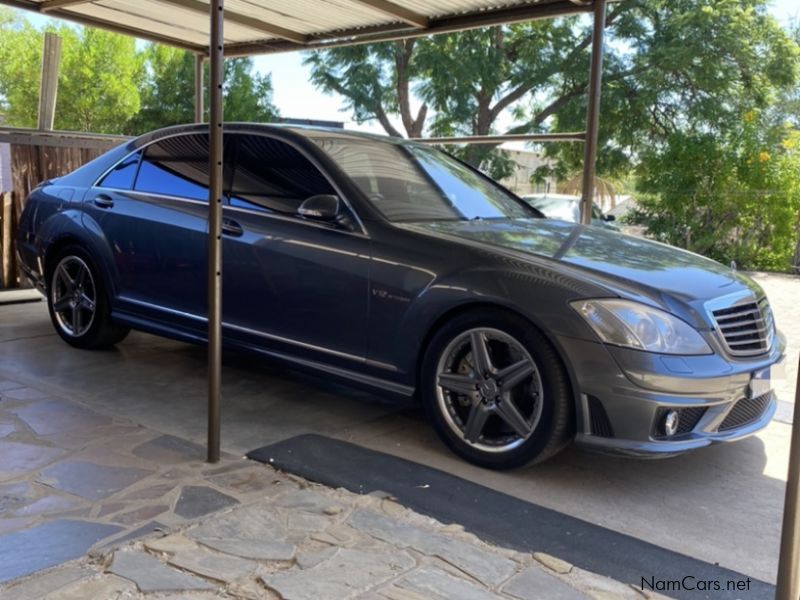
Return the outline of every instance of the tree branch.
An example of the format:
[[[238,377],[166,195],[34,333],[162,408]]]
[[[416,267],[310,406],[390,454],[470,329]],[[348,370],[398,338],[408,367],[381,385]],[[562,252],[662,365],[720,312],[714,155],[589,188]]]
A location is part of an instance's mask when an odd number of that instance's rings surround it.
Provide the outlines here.
[[[375,115],[385,130],[390,136],[403,138],[403,136],[391,123],[381,103],[379,101],[373,109]]]
[[[529,91],[533,89],[533,84],[522,84],[508,94],[504,97],[497,101],[494,107],[490,108],[490,117],[493,122],[503,110],[526,95]]]
[[[413,51],[414,46],[416,39],[412,39],[395,42],[396,91],[398,98],[398,103],[401,119],[406,132],[410,137],[414,137],[414,132],[419,128],[411,114],[409,84],[409,78],[408,68]]]

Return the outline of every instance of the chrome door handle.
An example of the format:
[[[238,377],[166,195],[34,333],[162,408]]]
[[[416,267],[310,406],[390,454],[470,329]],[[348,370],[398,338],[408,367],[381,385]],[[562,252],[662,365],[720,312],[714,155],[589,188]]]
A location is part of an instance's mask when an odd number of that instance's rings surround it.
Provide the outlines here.
[[[222,226],[222,233],[234,237],[239,237],[243,235],[244,231],[242,227],[238,222],[228,219],[224,219]]]
[[[101,208],[112,208],[114,205],[114,200],[109,196],[105,194],[100,194],[94,198],[95,205]]]

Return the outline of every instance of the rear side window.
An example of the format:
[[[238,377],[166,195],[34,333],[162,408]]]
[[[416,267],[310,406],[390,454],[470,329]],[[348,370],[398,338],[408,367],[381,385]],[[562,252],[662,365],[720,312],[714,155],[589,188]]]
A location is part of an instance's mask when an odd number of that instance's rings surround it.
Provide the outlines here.
[[[295,148],[281,141],[264,136],[239,134],[235,136],[237,140],[237,159],[230,200],[232,206],[254,209],[293,215],[301,203],[308,197],[319,194],[332,194],[336,192],[322,173]]]
[[[149,145],[145,150],[138,173],[134,189],[138,191],[186,198],[203,201],[208,201],[209,173],[209,146],[207,134],[193,134],[167,138]]]
[[[99,182],[98,186],[124,190],[130,190],[139,164],[139,159],[142,152],[137,152],[127,157],[120,162]]]

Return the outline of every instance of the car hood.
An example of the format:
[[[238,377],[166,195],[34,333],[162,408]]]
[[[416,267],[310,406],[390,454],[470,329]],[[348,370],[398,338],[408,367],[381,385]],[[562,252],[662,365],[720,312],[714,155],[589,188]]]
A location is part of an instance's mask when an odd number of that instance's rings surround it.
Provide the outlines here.
[[[602,282],[625,295],[646,295],[661,304],[671,305],[676,300],[698,309],[704,301],[749,289],[756,297],[763,294],[758,285],[747,277],[717,262],[693,253],[664,244],[602,228],[546,219],[443,221],[412,225],[414,229],[456,238],[486,247],[567,263],[584,271],[588,271]]]

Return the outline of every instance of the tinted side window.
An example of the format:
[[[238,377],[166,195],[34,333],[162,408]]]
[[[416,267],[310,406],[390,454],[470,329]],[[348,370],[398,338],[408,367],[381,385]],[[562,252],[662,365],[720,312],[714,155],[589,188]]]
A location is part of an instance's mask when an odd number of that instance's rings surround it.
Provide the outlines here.
[[[130,190],[139,164],[140,152],[136,152],[119,162],[99,183],[99,186],[125,190]]]
[[[207,201],[208,197],[209,176],[208,161],[209,146],[207,134],[193,134],[172,137],[156,142],[147,147],[136,179],[135,190]]]
[[[237,159],[230,201],[230,205],[286,214],[294,214],[299,206],[306,198],[318,194],[331,194],[335,192],[331,185],[319,170],[295,148],[283,142],[263,136],[251,135],[237,135]]]

